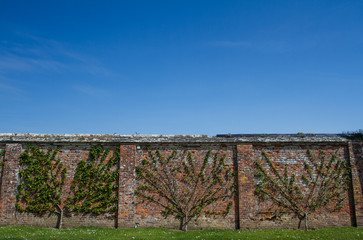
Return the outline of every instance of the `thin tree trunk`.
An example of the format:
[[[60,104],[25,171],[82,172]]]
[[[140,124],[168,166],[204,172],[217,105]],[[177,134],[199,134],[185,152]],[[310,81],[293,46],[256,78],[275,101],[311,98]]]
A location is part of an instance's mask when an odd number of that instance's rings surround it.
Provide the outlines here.
[[[184,218],[182,218],[184,217],[180,218],[180,223],[179,230],[183,231],[181,230],[183,230],[184,222]]]
[[[64,209],[63,209],[59,206],[57,206],[59,210],[60,211],[56,214],[58,215],[57,226],[58,229],[62,229],[63,217],[64,213]]]
[[[307,221],[308,214],[306,212],[304,216],[305,220],[305,230],[308,230],[308,226]]]
[[[300,216],[299,218],[298,229],[302,228],[301,227],[302,218]]]
[[[188,218],[186,215],[185,218],[184,231],[187,232],[188,230]]]

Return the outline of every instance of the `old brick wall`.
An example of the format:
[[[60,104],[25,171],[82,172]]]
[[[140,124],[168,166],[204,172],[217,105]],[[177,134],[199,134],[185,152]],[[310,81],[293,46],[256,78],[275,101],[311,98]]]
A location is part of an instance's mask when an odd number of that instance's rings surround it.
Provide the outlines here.
[[[54,149],[58,148],[60,149],[57,156],[66,167],[67,169],[66,178],[62,196],[64,201],[65,199],[72,194],[70,188],[78,163],[82,160],[87,160],[89,157],[89,152],[93,144],[67,144],[43,143],[39,144],[35,143],[29,143],[36,146],[43,150]],[[115,227],[116,213],[109,213],[96,216],[91,214],[80,214],[72,212],[65,215],[63,223],[63,227],[86,226]],[[57,223],[57,214],[46,214],[42,216],[37,216],[31,213],[22,213],[15,210],[15,224],[24,225],[33,225],[51,227],[55,227]],[[104,148],[111,148],[110,156],[115,151],[119,151],[119,146],[111,145],[104,145]],[[22,151],[26,150],[28,144],[22,144]]]
[[[271,203],[267,201],[261,202],[254,193],[258,180],[254,176],[254,161],[257,160],[267,169],[269,168],[265,159],[262,154],[262,151],[266,152],[270,159],[281,172],[287,166],[289,174],[295,173],[298,177],[303,170],[304,160],[308,158],[307,151],[309,149],[316,154],[321,150],[330,155],[338,151],[338,157],[344,158],[346,149],[344,145],[334,144],[308,144],[264,144],[242,145],[237,146],[238,158],[241,159],[239,175],[240,177],[240,204],[241,228],[297,228],[299,219],[291,213],[284,214],[280,217],[275,215],[270,209]],[[319,211],[309,216],[309,223],[313,228],[317,227],[336,226],[347,226],[351,225],[350,214],[349,196],[347,191],[347,195],[343,209],[338,212]]]
[[[0,192],[1,190],[1,186],[2,182],[1,184],[2,179],[3,169],[4,161],[3,163],[4,159],[4,156],[0,156]],[[2,143],[0,143],[0,154],[3,151],[5,151],[5,148],[6,144]],[[1,194],[0,196],[1,198]]]
[[[203,161],[208,151],[211,151],[211,160],[216,152],[220,156],[225,156],[225,161],[227,165],[233,166],[234,158],[234,147],[223,144],[155,144],[140,145],[136,153],[137,164],[140,164],[142,159],[148,158],[148,153],[149,151],[159,150],[163,156],[167,158],[174,150],[178,153],[176,161],[182,161],[186,159],[181,159],[182,152],[186,151],[191,153],[196,165],[201,164]],[[171,216],[165,219],[160,213],[162,209],[155,204],[143,203],[139,200],[135,199],[136,207],[135,222],[144,227],[158,227],[179,228],[179,222]],[[232,205],[231,211],[225,216],[221,216],[221,214],[204,214],[195,221],[191,221],[188,227],[191,229],[218,228],[223,228],[234,229],[235,227],[234,205]],[[228,200],[213,203],[208,209],[217,213],[223,212],[226,208],[229,201],[235,202],[233,198]]]
[[[141,136],[85,135],[25,135],[5,136],[0,136],[0,149],[6,149],[3,169],[0,181],[0,225],[17,224],[56,227],[57,216],[53,214],[39,217],[26,213],[15,212],[16,191],[18,182],[19,156],[26,149],[29,142],[43,149],[60,147],[58,156],[67,168],[66,186],[62,189],[65,199],[69,193],[71,183],[79,161],[87,159],[92,146],[100,144],[114,151],[120,151],[118,202],[118,211],[110,214],[102,214],[97,216],[70,213],[64,217],[64,227],[89,226],[116,227],[125,228],[136,226],[143,227],[159,227],[178,228],[179,222],[172,217],[164,218],[160,213],[161,209],[157,205],[143,203],[135,197],[134,190],[139,183],[136,179],[135,168],[148,153],[148,149],[153,150],[159,150],[166,155],[175,150],[179,152],[186,150],[191,152],[199,162],[204,157],[207,151],[218,152],[226,157],[226,161],[233,166],[237,173],[235,178],[238,186],[238,191],[233,199],[233,206],[230,212],[226,217],[218,216],[202,216],[196,221],[191,222],[190,229],[213,228],[247,228],[251,229],[262,228],[296,228],[299,219],[288,213],[281,218],[274,218],[273,214],[266,211],[268,205],[259,201],[254,193],[257,182],[254,176],[254,159],[262,160],[261,152],[265,151],[277,165],[290,167],[298,172],[306,155],[307,148],[314,151],[322,150],[333,154],[338,149],[339,156],[350,160],[352,171],[352,178],[351,193],[347,193],[347,199],[342,210],[338,212],[332,213],[321,211],[309,218],[311,227],[338,226],[354,225],[355,220],[359,226],[363,226],[363,172],[362,141],[350,142],[340,137],[332,136],[271,136],[234,138],[229,136],[225,138],[209,137],[179,136],[173,137],[157,136],[145,137]],[[211,207],[218,209],[223,208],[226,203],[220,202]]]
[[[354,205],[355,214],[356,220],[356,225],[362,227],[363,227],[363,141],[356,141],[349,142],[347,158],[349,158],[352,171],[352,190],[351,195],[353,195],[351,200]]]
[[[3,161],[4,161],[4,165],[2,168],[2,176],[0,194],[0,224],[15,224],[16,222],[15,206],[14,203],[16,199],[17,184],[19,167],[19,159],[21,152],[21,144],[6,144],[5,149],[5,153]]]
[[[117,219],[117,227],[122,228],[127,228],[132,227],[136,225],[135,216],[136,212],[135,205],[135,200],[134,192],[136,185],[135,171],[136,159],[136,146],[131,144],[132,145],[121,145],[120,150],[119,180],[119,203]]]

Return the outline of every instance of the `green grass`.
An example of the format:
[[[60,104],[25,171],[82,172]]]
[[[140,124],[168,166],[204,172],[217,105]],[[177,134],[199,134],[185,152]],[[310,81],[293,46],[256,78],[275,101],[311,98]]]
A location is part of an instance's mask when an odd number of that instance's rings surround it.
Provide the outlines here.
[[[312,231],[290,230],[208,230],[184,232],[174,230],[162,229],[158,228],[118,229],[99,228],[87,227],[76,228],[60,230],[40,227],[20,226],[4,226],[0,228],[0,239],[11,239],[15,240],[22,239],[32,240],[39,239],[55,239],[59,240],[68,239],[83,239],[87,240],[98,239],[112,240],[133,239],[143,239],[147,240],[158,239],[213,239],[217,240],[224,239],[254,239],[258,240],[265,239],[325,239],[332,240],[337,239],[341,240],[356,239],[363,239],[363,228],[344,227],[326,228]]]

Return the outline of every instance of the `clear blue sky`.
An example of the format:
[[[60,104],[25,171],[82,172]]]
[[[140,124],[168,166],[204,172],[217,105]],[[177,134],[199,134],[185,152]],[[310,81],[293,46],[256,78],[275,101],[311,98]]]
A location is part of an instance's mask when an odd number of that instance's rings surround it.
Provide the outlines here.
[[[157,1],[65,1],[36,1],[1,0],[0,8],[0,132],[48,133],[187,134],[252,133],[295,133],[299,132],[334,133],[362,128],[363,112],[363,1],[256,1],[210,1]]]

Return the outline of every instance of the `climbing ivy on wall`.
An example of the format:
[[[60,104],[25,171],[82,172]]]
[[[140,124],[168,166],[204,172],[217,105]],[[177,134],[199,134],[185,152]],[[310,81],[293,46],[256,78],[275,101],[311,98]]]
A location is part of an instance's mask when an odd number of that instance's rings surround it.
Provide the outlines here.
[[[90,152],[89,159],[80,161],[77,167],[73,182],[71,186],[71,195],[67,200],[67,206],[70,211],[74,211],[80,213],[86,213],[98,214],[117,211],[118,196],[117,192],[118,188],[118,162],[120,155],[119,151],[115,150],[111,156],[109,148],[105,149],[101,146],[93,146]]]
[[[56,158],[59,149],[51,150],[44,151],[34,146],[28,146],[27,150],[20,155],[20,168],[19,173],[20,183],[18,186],[16,209],[21,212],[30,212],[38,215],[42,215],[48,212],[60,213],[63,203],[61,195],[65,180],[67,169],[64,167],[59,158]],[[59,229],[62,226],[58,225]]]

